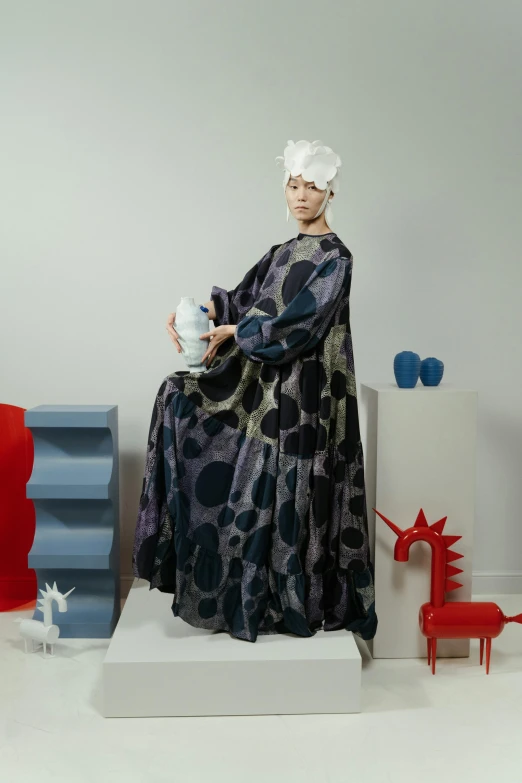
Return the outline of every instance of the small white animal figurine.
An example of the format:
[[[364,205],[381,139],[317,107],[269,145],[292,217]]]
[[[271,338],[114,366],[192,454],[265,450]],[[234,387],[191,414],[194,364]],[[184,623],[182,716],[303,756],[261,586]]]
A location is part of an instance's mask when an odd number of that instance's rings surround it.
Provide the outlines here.
[[[67,612],[67,603],[66,599],[75,588],[75,586],[65,594],[60,593],[58,589],[55,581],[52,589],[46,582],[46,591],[39,589],[43,597],[38,599],[39,605],[35,608],[43,612],[44,618],[43,622],[38,620],[19,618],[14,619],[20,624],[20,634],[24,637],[25,651],[27,654],[27,641],[30,640],[31,644],[31,652],[34,651],[33,641],[37,641],[38,645],[43,644],[44,658],[46,655],[46,645],[50,643],[51,649],[51,656],[53,656],[53,646],[59,637],[60,631],[59,626],[52,624],[52,601],[56,600],[58,604],[58,608],[59,612]]]

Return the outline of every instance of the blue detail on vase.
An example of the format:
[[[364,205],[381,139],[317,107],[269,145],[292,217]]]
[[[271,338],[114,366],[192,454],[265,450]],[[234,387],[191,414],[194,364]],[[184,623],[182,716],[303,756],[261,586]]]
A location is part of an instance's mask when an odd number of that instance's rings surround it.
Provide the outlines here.
[[[28,566],[36,570],[39,589],[56,581],[61,593],[76,588],[67,600],[67,612],[61,615],[56,604],[53,608],[53,623],[60,627],[60,638],[110,638],[120,616],[119,493],[118,412],[117,405],[42,405],[25,411],[24,423],[31,431],[34,443],[34,462],[32,474],[26,486],[26,494],[34,503],[36,515],[36,533],[28,559]],[[35,611],[33,619],[42,620],[41,611]]]
[[[200,309],[204,312],[207,313],[209,312],[209,308],[204,307],[203,305],[200,305]]]
[[[401,388],[414,388],[419,378],[421,362],[420,356],[416,353],[409,351],[404,351],[397,354],[394,359],[394,372],[397,384]]]
[[[424,386],[438,386],[443,376],[444,366],[443,362],[435,357],[428,357],[421,362],[420,373],[421,382],[422,382]]]

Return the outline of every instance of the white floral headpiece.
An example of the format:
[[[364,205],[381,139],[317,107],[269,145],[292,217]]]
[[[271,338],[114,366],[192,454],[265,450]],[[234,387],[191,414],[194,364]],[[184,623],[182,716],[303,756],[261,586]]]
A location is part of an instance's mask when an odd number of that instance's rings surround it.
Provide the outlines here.
[[[283,155],[276,157],[276,163],[280,164],[285,169],[283,183],[284,192],[290,177],[302,175],[304,180],[315,184],[318,189],[327,191],[322,205],[315,217],[318,217],[326,208],[325,217],[327,224],[333,224],[333,215],[329,198],[330,192],[336,193],[340,190],[339,169],[342,164],[340,157],[329,147],[325,145],[319,140],[311,142],[302,139],[296,143],[289,139]],[[289,218],[290,212],[287,203],[287,222]]]

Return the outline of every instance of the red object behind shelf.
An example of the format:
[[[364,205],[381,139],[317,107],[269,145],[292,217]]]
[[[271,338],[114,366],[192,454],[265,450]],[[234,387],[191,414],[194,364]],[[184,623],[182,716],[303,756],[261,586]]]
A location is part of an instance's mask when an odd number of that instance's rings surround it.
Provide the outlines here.
[[[36,572],[28,567],[28,554],[32,546],[35,533],[35,513],[33,501],[26,498],[26,485],[32,473],[34,458],[34,448],[31,432],[24,424],[24,408],[6,404],[0,404],[0,611],[10,611],[16,609],[34,608],[37,594],[37,583]]]

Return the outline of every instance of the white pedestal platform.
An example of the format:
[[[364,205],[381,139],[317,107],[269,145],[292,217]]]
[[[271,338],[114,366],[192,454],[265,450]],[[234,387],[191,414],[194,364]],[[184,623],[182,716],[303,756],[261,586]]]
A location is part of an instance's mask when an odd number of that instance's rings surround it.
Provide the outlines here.
[[[149,589],[148,581],[135,579],[109,646],[103,665],[104,701],[104,717],[191,716],[325,713],[352,713],[360,711],[361,657],[353,635],[345,630],[328,632],[318,631],[314,636],[306,638],[283,634],[259,635],[255,643],[237,639],[226,633],[194,628],[172,614],[172,595]]]
[[[394,547],[398,536],[371,509],[376,509],[403,530],[413,526],[421,507],[429,525],[447,516],[444,534],[463,537],[449,548],[465,556],[451,563],[464,571],[450,578],[463,586],[446,594],[446,602],[471,600],[473,536],[475,509],[476,465],[477,391],[442,383],[437,387],[424,387],[420,381],[414,389],[401,389],[395,383],[362,385],[360,397],[361,409],[361,431],[365,432],[365,474],[370,542],[375,566],[375,605],[378,621],[376,637],[367,643],[374,658],[404,658],[427,657],[427,643],[419,628],[418,615],[421,604],[430,601],[431,548],[427,542],[416,542],[410,549],[408,562],[394,561]],[[466,639],[442,639],[437,643],[437,657],[469,657],[470,642]]]

